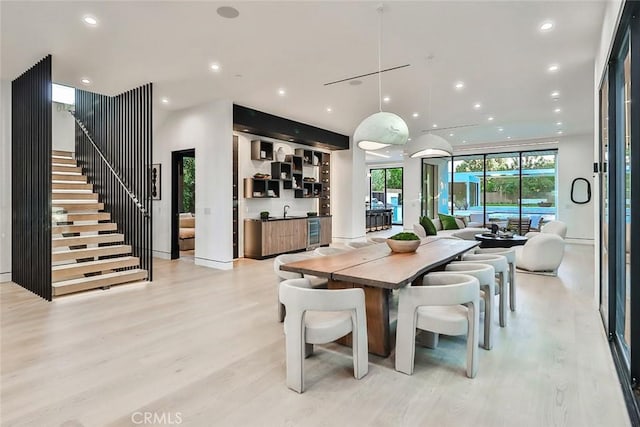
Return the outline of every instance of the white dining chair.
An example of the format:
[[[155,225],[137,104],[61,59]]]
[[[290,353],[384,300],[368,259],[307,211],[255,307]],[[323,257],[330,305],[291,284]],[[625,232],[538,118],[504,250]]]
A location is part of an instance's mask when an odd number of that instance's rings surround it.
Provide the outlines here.
[[[411,375],[414,369],[416,328],[438,334],[453,335],[467,335],[467,362],[466,373],[469,378],[475,377],[477,370],[477,357],[479,318],[479,282],[475,277],[463,274],[431,273],[424,277],[423,282],[426,286],[407,286],[399,289],[399,300],[396,339],[396,354],[395,367],[397,371]]]
[[[493,300],[495,297],[495,270],[491,265],[478,263],[465,262],[447,264],[444,272],[438,273],[453,274],[463,274],[472,276],[478,279],[480,288],[480,311],[485,313],[483,321],[484,331],[483,347],[487,350],[491,350],[493,346],[492,333],[493,311]]]
[[[359,380],[368,373],[368,343],[364,291],[360,288],[333,290],[312,289],[308,279],[288,279],[280,283],[279,298],[286,308],[284,326],[286,346],[286,385],[301,394],[304,390],[305,383],[304,366],[304,359],[313,353],[313,344],[327,344],[352,332],[352,346],[354,377]]]
[[[506,256],[509,267],[509,303],[511,311],[516,311],[516,250],[513,248],[477,248],[475,252],[477,254],[488,254],[501,255]]]
[[[378,244],[373,242],[365,241],[354,241],[352,242],[348,242],[347,241],[346,246],[352,249],[356,249],[373,245]]]
[[[280,269],[281,265],[313,258],[315,256],[319,256],[308,252],[304,252],[302,253],[278,255],[274,260],[273,268],[280,282],[289,279],[295,279],[304,277],[310,280],[312,288],[326,288],[328,281],[327,279],[309,275],[304,276],[299,273],[285,271]],[[281,323],[284,320],[285,314],[285,309],[278,299],[277,305],[278,309],[278,318]]]
[[[319,247],[314,250],[314,254],[321,256],[326,256],[343,254],[350,251],[352,249],[348,248],[342,249],[343,248],[327,247]]]
[[[499,323],[501,327],[505,327],[507,322],[507,279],[509,270],[509,266],[506,257],[502,255],[490,254],[462,254],[462,262],[470,262],[487,264],[493,266],[494,268],[497,280],[495,289],[499,296]]]

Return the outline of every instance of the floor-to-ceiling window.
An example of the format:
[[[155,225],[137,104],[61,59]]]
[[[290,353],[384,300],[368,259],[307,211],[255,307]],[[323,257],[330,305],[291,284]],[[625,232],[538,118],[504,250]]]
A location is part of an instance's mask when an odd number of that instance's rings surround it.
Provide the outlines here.
[[[640,176],[632,171],[640,168],[640,158],[636,155],[640,142],[640,58],[638,46],[640,46],[640,2],[626,2],[600,89],[600,152],[597,170],[599,176],[600,218],[599,248],[600,254],[600,308],[604,326],[611,342],[611,348],[633,424],[640,425],[640,354],[633,349],[640,348],[640,300],[637,296],[638,290],[637,270],[640,266],[640,237],[633,224],[634,212],[640,211],[640,199],[633,200],[632,194],[640,190]]]
[[[370,209],[383,208],[392,210],[392,223],[395,225],[403,225],[403,167],[394,167],[392,168],[379,168],[370,170],[370,195],[369,199]]]
[[[556,219],[557,211],[557,194],[556,190],[557,174],[556,164],[557,150],[546,150],[542,151],[514,152],[480,155],[458,156],[451,158],[423,159],[423,198],[422,213],[434,218],[436,213],[452,213],[477,223],[486,224],[496,224],[503,229],[509,225],[516,227],[512,230],[523,234],[531,229],[536,230],[544,223]]]

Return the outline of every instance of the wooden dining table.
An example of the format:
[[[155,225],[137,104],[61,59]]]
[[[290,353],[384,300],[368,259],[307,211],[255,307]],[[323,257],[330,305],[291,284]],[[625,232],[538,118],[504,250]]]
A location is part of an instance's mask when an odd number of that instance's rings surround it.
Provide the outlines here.
[[[423,276],[455,259],[463,253],[479,245],[477,241],[432,238],[422,239],[421,244],[415,252],[407,253],[395,253],[384,243],[377,244],[352,250],[342,254],[315,257],[305,260],[281,265],[281,270],[327,278],[329,289],[340,289],[358,287],[364,289],[367,320],[369,353],[387,357],[391,352],[389,301],[392,290],[401,288],[410,283],[420,284]]]

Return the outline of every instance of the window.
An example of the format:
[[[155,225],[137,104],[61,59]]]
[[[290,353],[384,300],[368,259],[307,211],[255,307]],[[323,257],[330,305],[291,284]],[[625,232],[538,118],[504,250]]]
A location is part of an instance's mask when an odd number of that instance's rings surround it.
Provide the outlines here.
[[[392,224],[397,225],[402,225],[403,221],[403,167],[397,167],[393,168],[370,169],[370,196],[368,209],[392,209]]]

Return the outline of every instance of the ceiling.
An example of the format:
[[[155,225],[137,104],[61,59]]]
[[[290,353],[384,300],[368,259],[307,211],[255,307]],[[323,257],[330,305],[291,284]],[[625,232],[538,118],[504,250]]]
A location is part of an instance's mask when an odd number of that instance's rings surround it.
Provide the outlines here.
[[[360,120],[378,110],[378,76],[360,78],[361,85],[325,83],[378,70],[378,2],[266,2],[116,2],[2,2],[1,7],[1,77],[12,80],[46,54],[53,54],[55,82],[83,88],[81,78],[90,78],[89,90],[113,95],[150,81],[154,83],[155,109],[179,109],[217,99],[231,99],[236,103],[352,136]],[[545,138],[593,132],[593,64],[605,6],[602,1],[384,2],[382,48],[382,69],[410,63],[408,67],[382,74],[382,95],[391,98],[382,108],[404,117],[414,138],[429,128],[458,147],[468,144],[492,144],[525,139]],[[235,19],[224,18],[215,13],[219,6],[234,6],[241,14]],[[401,158],[401,151],[390,151],[391,159],[367,156],[370,161],[392,161]],[[548,19],[554,23],[552,31],[540,32],[539,26]],[[95,17],[99,23],[92,28],[82,21],[87,14]],[[559,64],[557,73],[547,71],[549,64]],[[220,65],[220,72],[211,71],[212,62]],[[460,91],[454,87],[459,80],[466,84]],[[463,125],[472,126],[449,130],[437,129]],[[552,99],[551,92],[560,91],[559,100]],[[477,101],[483,105],[479,110],[472,107]],[[277,93],[282,87],[287,91],[283,97]]]

